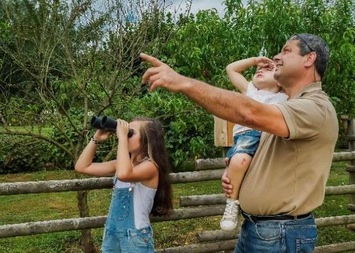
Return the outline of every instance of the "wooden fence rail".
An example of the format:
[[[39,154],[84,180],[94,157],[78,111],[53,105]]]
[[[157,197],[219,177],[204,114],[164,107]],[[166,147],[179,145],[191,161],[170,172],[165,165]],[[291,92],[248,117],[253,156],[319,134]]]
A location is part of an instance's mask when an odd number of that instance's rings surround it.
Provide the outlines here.
[[[30,182],[0,183],[0,195],[32,194],[58,192],[90,190],[112,188],[112,178],[83,178],[85,179],[40,181]],[[0,226],[0,238],[31,235],[45,233],[98,228],[103,227],[107,216],[92,217],[65,219],[45,221],[30,222],[17,224],[8,224]],[[180,208],[174,210],[173,214],[169,217],[151,217],[152,222],[156,222],[198,218],[202,217],[222,215],[225,207],[225,198],[223,194],[180,196]],[[199,243],[188,245],[163,249],[158,249],[156,253],[171,253],[192,252],[201,253],[221,251],[229,251],[233,249],[235,245],[238,231],[226,232],[219,230],[213,231],[205,231],[201,232],[197,235]],[[174,183],[196,182],[210,180],[216,180],[220,179],[224,170],[224,158],[212,159],[196,160],[196,165],[197,171],[177,173],[172,173],[171,178]],[[316,218],[316,223],[318,227],[341,225],[347,225],[351,228],[355,222],[355,214],[341,216]],[[355,249],[355,242],[348,242],[338,244],[321,246],[316,248],[316,253],[327,252],[341,252]],[[353,184],[338,186],[330,186],[326,187],[326,195],[355,195],[355,181]],[[334,153],[333,158],[333,162],[344,161],[355,161],[355,151]],[[350,203],[348,208],[353,210],[354,204]]]

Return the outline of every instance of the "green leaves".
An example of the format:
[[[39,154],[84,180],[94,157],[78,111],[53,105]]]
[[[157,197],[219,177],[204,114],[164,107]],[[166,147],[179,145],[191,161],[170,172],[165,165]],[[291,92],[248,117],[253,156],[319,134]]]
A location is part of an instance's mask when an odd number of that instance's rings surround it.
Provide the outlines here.
[[[46,118],[44,122],[50,122],[55,134],[52,138],[53,150],[62,154],[61,161],[75,157],[86,142],[90,119],[89,112],[98,115],[107,115],[128,120],[138,115],[158,118],[163,122],[171,160],[179,170],[188,159],[220,156],[221,150],[213,146],[213,121],[212,116],[180,94],[172,94],[162,89],[151,93],[140,85],[142,75],[149,65],[141,62],[138,56],[140,52],[146,52],[154,55],[183,75],[198,79],[219,87],[229,89],[233,88],[224,69],[232,61],[261,54],[272,58],[277,53],[291,34],[303,32],[320,34],[328,43],[330,48],[330,61],[323,85],[335,106],[338,114],[355,115],[355,73],[355,23],[355,3],[351,0],[275,0],[255,1],[225,0],[225,13],[223,17],[215,10],[207,10],[192,14],[183,14],[176,18],[170,13],[166,14],[158,5],[138,6],[131,0],[132,12],[140,18],[128,24],[125,17],[127,10],[122,1],[107,3],[107,12],[96,12],[90,0],[71,4],[58,0],[51,4],[44,0],[22,1],[2,1],[0,11],[0,78],[1,82],[0,103],[0,112],[8,123],[43,127],[37,120]],[[253,71],[246,71],[245,76],[250,77]]]

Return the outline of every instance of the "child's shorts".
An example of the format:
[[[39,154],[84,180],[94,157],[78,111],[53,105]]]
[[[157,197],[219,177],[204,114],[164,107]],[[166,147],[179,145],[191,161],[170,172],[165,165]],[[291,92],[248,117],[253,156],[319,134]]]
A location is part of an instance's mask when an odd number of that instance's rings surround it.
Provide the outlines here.
[[[261,133],[261,131],[253,130],[249,130],[244,132],[243,132],[234,136],[234,143],[232,147],[228,150],[227,154],[228,162],[235,154],[240,153],[244,153],[248,154],[252,157],[254,155],[258,147],[260,139]]]

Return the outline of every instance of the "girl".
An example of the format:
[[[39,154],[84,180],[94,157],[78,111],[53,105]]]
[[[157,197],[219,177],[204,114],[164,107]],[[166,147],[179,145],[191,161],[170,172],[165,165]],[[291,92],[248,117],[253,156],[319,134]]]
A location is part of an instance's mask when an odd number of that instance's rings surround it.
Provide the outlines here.
[[[75,171],[85,174],[95,176],[114,176],[112,197],[109,211],[105,226],[102,247],[102,253],[108,253],[110,252],[121,253],[127,252],[132,253],[154,253],[154,247],[152,229],[150,225],[149,214],[158,215],[168,215],[172,209],[172,195],[171,184],[169,176],[169,165],[168,158],[164,143],[164,133],[160,122],[156,119],[144,118],[135,118],[132,122],[128,123],[122,119],[117,120],[116,134],[118,139],[117,158],[116,160],[98,163],[93,163],[92,161],[99,143],[107,140],[110,135],[109,131],[98,129],[77,160],[75,167]],[[128,137],[129,129],[133,134]]]

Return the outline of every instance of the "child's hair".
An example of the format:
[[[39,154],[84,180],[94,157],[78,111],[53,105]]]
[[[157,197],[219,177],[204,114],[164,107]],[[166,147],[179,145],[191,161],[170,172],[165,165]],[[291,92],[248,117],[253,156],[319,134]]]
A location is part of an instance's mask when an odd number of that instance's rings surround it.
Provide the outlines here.
[[[152,162],[158,167],[159,173],[159,181],[157,191],[154,200],[153,208],[152,209],[151,214],[160,216],[165,215],[169,215],[172,210],[173,206],[172,201],[172,189],[170,177],[170,166],[168,158],[168,154],[165,146],[164,135],[164,131],[162,126],[160,122],[156,119],[149,118],[143,117],[136,117],[131,121],[140,121],[147,122],[140,128],[141,142],[141,146],[139,151],[140,157],[149,157]]]

